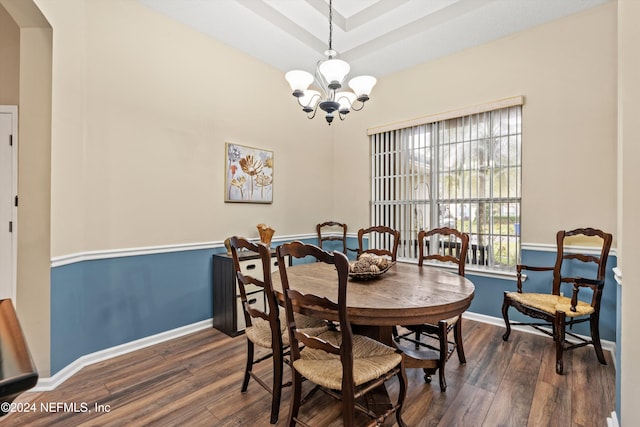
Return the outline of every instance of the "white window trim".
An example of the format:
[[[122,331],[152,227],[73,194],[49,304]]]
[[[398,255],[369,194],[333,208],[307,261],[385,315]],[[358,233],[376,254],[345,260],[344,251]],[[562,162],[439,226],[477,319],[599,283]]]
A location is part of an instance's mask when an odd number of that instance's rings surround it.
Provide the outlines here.
[[[380,133],[436,122],[485,112],[509,107],[513,106],[524,105],[524,97],[520,95],[479,105],[458,109],[443,113],[436,114],[380,126],[367,129],[367,136]]]

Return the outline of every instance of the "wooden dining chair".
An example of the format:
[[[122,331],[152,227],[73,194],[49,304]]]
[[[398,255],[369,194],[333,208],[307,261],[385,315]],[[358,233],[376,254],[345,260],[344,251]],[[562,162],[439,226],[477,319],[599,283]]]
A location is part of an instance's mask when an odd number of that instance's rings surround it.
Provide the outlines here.
[[[400,351],[367,337],[353,334],[346,303],[349,263],[345,254],[335,251],[331,253],[324,251],[317,246],[296,241],[279,246],[276,250],[278,258],[291,349],[292,387],[288,425],[292,427],[298,423],[308,425],[299,419],[299,411],[303,400],[301,387],[303,378],[316,385],[309,393],[321,390],[341,401],[343,425],[348,427],[355,425],[356,409],[368,415],[378,424],[395,412],[397,424],[405,426],[401,416],[406,393],[407,378],[405,373],[403,357]],[[302,294],[297,289],[296,275],[288,275],[288,268],[282,260],[288,256],[298,259],[308,257],[335,267],[337,286],[332,288],[327,295]],[[385,409],[383,414],[374,414],[370,409],[364,408],[358,399],[374,388],[383,386],[386,381],[396,376],[398,380],[398,397],[396,403]],[[302,330],[294,314],[294,307],[298,310],[315,310],[337,322],[338,328],[312,337]]]
[[[342,252],[348,255],[348,250],[357,253],[357,249],[347,247],[347,226],[346,224],[334,221],[325,221],[327,222],[320,223],[316,225],[316,229],[318,241],[318,245],[322,250],[327,250],[327,248],[323,246],[325,242],[330,242],[335,241],[340,243],[342,247]]]
[[[562,374],[564,369],[563,362],[563,352],[588,345],[593,345],[600,364],[606,364],[600,340],[599,327],[599,317],[602,294],[604,286],[607,260],[612,240],[612,235],[601,230],[590,228],[580,228],[568,231],[558,231],[556,235],[557,249],[555,266],[540,267],[517,265],[517,292],[505,291],[502,308],[506,329],[503,340],[507,341],[510,335],[512,325],[527,325],[553,337],[556,348],[556,374]],[[539,272],[552,272],[548,293],[523,293],[522,271],[529,271],[535,274],[545,274]],[[566,248],[567,239],[576,239],[581,243],[585,240],[595,240],[600,244],[597,248],[599,255],[580,253]],[[590,322],[591,340],[566,330],[567,325],[572,326],[584,322]],[[524,315],[540,320],[533,322],[511,322],[507,313],[511,306]],[[567,334],[579,342],[571,343],[565,339]],[[563,286],[568,287],[567,292],[571,297],[564,296]],[[590,278],[583,277],[591,274]]]
[[[253,243],[244,238],[235,236],[229,239],[230,246],[246,325],[245,334],[247,341],[247,356],[241,392],[247,391],[250,378],[254,379],[257,383],[272,394],[271,412],[270,419],[271,424],[277,423],[281,397],[281,391],[283,386],[283,366],[289,345],[288,333],[284,324],[280,318],[284,319],[283,309],[279,308],[273,289],[271,278],[271,255],[270,250],[264,243]],[[238,254],[239,250],[249,250],[259,254],[262,268],[255,271],[259,273],[254,276],[242,272]],[[272,382],[270,386],[253,372],[254,364],[272,359],[273,369]],[[328,329],[326,322],[300,315],[299,323],[305,328],[308,333],[316,334]],[[250,286],[257,286],[264,289],[264,296],[266,302],[248,298],[246,288]],[[272,351],[257,359],[254,353],[255,345]]]
[[[367,228],[363,228],[358,231],[358,256],[364,253],[369,253],[380,256],[386,256],[390,257],[392,261],[396,261],[400,237],[400,232],[389,227],[385,226],[372,226]],[[364,248],[364,236],[368,236],[369,240],[369,244],[367,249]]]
[[[341,223],[334,221],[326,221],[326,222],[317,224],[316,228],[318,239],[318,246],[323,249],[323,243],[330,241],[337,241],[341,242],[342,246],[342,252],[346,254],[347,250],[346,236],[347,232],[347,224]],[[329,234],[329,231],[337,232],[338,235],[334,234]]]
[[[441,320],[436,324],[406,325],[402,327],[409,331],[395,337],[396,341],[405,340],[413,343],[416,349],[423,347],[438,352],[438,362],[433,369],[425,369],[425,381],[430,383],[432,374],[437,370],[439,374],[439,383],[441,391],[446,391],[445,365],[455,350],[460,364],[466,364],[466,358],[464,353],[460,315],[452,318]],[[464,278],[466,261],[469,244],[469,235],[452,228],[442,227],[427,231],[421,230],[418,234],[419,253],[418,260],[418,265],[422,267],[425,260],[446,263],[452,263],[457,265],[457,273]],[[448,339],[452,330],[454,338],[453,343]]]
[[[38,379],[38,373],[31,356],[30,351],[21,327],[11,299],[0,299],[0,414],[0,418],[11,412],[11,404],[19,395],[35,386]]]

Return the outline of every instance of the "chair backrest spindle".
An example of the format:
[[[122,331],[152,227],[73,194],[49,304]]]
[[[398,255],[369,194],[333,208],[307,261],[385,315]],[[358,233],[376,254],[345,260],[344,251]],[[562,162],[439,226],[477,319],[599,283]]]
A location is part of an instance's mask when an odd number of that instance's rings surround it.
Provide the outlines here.
[[[383,226],[374,226],[358,230],[358,256],[364,253],[371,253],[380,256],[389,256],[392,261],[396,261],[400,237],[400,232],[389,227]],[[368,234],[371,243],[372,238],[377,237],[382,240],[385,248],[371,247],[364,249],[364,236]]]
[[[443,262],[451,262],[458,265],[458,274],[464,277],[467,254],[469,246],[469,235],[448,227],[441,227],[427,231],[421,230],[418,234],[419,250],[418,265],[423,266],[424,260],[435,260]],[[437,239],[437,248],[432,248],[429,252],[430,246],[428,239],[434,235]],[[427,253],[424,252],[427,248]]]

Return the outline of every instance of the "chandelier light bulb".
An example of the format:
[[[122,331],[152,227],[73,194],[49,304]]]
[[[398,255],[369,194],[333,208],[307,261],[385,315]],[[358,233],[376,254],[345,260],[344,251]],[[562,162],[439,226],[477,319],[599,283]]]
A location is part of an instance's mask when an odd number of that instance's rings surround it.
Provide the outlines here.
[[[335,95],[335,100],[340,104],[339,111],[341,114],[345,114],[349,113],[352,105],[356,100],[356,95],[351,92],[337,92]]]
[[[303,108],[303,111],[308,112],[313,112],[316,105],[321,98],[321,96],[319,92],[315,90],[305,90],[302,96],[298,98],[300,104]]]
[[[299,70],[293,70],[285,73],[285,78],[289,83],[295,97],[299,97],[303,96],[305,91],[313,81],[314,79],[313,75],[305,71]]]
[[[356,95],[358,100],[365,101],[369,99],[369,96],[373,88],[377,81],[374,77],[365,75],[366,76],[359,76],[352,79],[348,82],[349,87],[353,90]]]
[[[347,62],[337,59],[330,59],[321,63],[318,68],[319,71],[327,82],[330,89],[337,89],[341,87],[342,83],[351,68]]]

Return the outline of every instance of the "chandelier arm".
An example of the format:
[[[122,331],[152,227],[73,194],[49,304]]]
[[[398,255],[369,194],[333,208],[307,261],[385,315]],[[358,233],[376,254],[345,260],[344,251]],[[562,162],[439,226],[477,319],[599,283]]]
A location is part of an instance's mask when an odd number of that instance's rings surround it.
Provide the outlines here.
[[[324,95],[324,98],[333,100],[332,91],[329,87],[329,82],[327,82],[322,74],[319,70],[319,65],[323,62],[322,60],[317,63],[315,71],[315,78],[316,82],[321,89]]]
[[[313,114],[311,116],[308,114],[307,113],[307,118],[309,119],[313,119],[315,116],[317,112],[318,108],[318,104],[316,104],[315,109],[314,107]]]
[[[351,106],[351,110],[356,111],[361,111],[364,107],[365,102],[358,100],[356,100]],[[360,103],[359,106],[360,104],[359,108],[355,108],[354,105],[356,105],[356,101]]]
[[[304,107],[302,108],[308,107],[308,105],[313,105],[313,100],[316,98],[318,98],[318,102],[319,102],[320,98],[320,94],[315,94],[309,99],[309,103],[310,104],[306,105],[302,104],[301,99],[301,97],[297,98],[297,99],[299,106]],[[316,106],[316,108],[318,103],[315,103]]]

